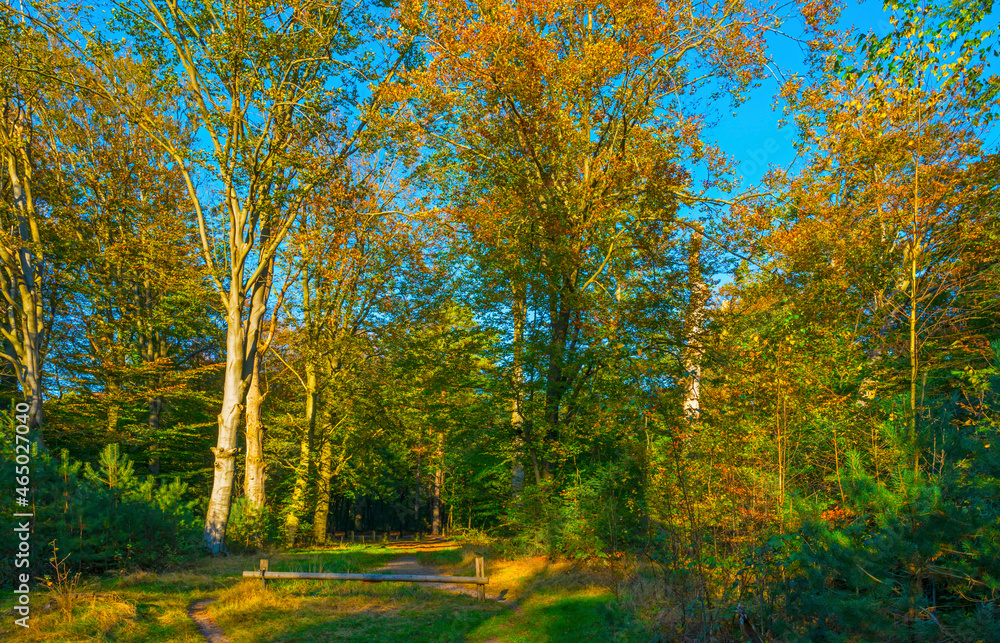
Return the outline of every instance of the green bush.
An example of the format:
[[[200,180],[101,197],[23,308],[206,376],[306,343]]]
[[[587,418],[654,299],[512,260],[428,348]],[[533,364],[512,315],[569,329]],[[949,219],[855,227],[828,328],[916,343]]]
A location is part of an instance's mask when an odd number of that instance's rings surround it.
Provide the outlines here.
[[[642,527],[642,506],[638,491],[637,472],[633,463],[625,459],[611,464],[594,466],[581,471],[561,487],[552,481],[543,481],[542,486],[525,488],[511,508],[508,527],[513,532],[510,541],[512,551],[527,555],[539,554],[560,555],[576,558],[604,558],[637,542],[644,534]]]
[[[265,505],[262,509],[257,510],[248,505],[245,497],[235,499],[232,505],[226,534],[227,546],[230,550],[252,552],[266,546],[278,543],[280,539],[280,530],[279,519]]]
[[[899,467],[876,478],[865,466],[860,455],[851,453],[845,487],[851,519],[843,524],[832,524],[816,516],[805,521],[798,532],[785,539],[776,563],[786,571],[783,591],[771,589],[772,596],[784,594],[786,604],[778,607],[782,616],[774,621],[774,633],[783,638],[819,641],[874,640],[907,640],[1000,641],[1000,624],[995,603],[1000,597],[1000,469],[994,426],[984,433],[980,424],[957,421],[958,409],[951,403],[939,404],[936,417],[925,419],[926,443],[937,445],[936,460],[914,475],[912,457],[901,447]],[[905,427],[885,427],[886,435],[903,435]]]
[[[96,468],[71,460],[64,450],[58,459],[37,453],[31,458],[30,471],[34,510],[30,574],[37,577],[48,572],[47,561],[55,541],[63,557],[68,554],[67,564],[77,571],[93,573],[134,568],[156,569],[179,563],[184,558],[198,551],[200,533],[199,522],[192,511],[193,501],[184,500],[188,486],[178,481],[158,483],[150,477],[142,479],[135,477],[131,461],[113,443],[102,451]],[[1,538],[6,551],[17,551],[12,514],[25,508],[15,509],[13,497],[4,501]],[[0,464],[0,477],[13,480],[15,463],[8,458],[13,449],[5,449]],[[13,580],[13,560],[5,560],[0,563],[0,579],[8,586]]]

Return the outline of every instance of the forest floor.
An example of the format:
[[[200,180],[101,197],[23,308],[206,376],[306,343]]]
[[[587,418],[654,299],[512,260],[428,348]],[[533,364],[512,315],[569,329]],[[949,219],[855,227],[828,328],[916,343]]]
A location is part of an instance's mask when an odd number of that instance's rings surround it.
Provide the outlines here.
[[[89,579],[67,596],[49,593],[37,585],[32,596],[31,629],[12,626],[12,600],[3,601],[4,622],[0,628],[0,638],[9,640],[74,642],[99,640],[136,642],[217,643],[355,641],[373,642],[466,641],[474,642],[649,641],[650,635],[616,609],[615,593],[606,576],[578,564],[539,557],[500,560],[490,557],[490,550],[457,542],[440,540],[369,545],[349,545],[197,560],[185,569],[161,573],[137,572],[124,576]],[[266,592],[258,579],[242,579],[242,571],[257,569],[259,558],[268,557],[271,570],[352,573],[474,575],[474,557],[486,554],[487,602],[477,602],[474,585],[438,585],[291,580],[269,581]]]

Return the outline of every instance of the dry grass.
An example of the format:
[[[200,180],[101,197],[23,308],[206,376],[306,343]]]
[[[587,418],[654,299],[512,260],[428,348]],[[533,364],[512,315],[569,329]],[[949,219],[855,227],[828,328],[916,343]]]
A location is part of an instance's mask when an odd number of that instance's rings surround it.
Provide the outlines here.
[[[118,628],[127,629],[134,627],[137,614],[136,603],[123,597],[119,593],[112,592],[99,600],[95,597],[91,602],[86,614],[88,618],[92,620],[98,632],[105,636],[109,635]]]
[[[50,594],[46,606],[33,608],[30,621],[31,627],[27,629],[12,626],[9,622],[5,624],[5,633],[20,641],[58,641],[68,643],[79,641],[110,640],[125,637],[136,629],[138,612],[136,602],[117,592],[102,593],[84,593],[76,596],[72,608],[68,610],[60,608],[54,609],[56,597]]]

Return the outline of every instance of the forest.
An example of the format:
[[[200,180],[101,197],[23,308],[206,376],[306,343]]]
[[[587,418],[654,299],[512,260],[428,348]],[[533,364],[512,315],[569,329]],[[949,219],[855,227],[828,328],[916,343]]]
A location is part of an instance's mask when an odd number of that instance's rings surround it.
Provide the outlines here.
[[[209,613],[233,641],[1000,641],[1000,183],[997,22],[989,0],[887,0],[877,28],[844,19],[858,3],[836,0],[356,0],[102,0],[91,7],[60,0],[6,0],[0,7],[0,449],[1,631],[20,641],[202,641],[190,602],[209,596]],[[466,576],[484,551],[491,574],[487,605],[427,585],[252,581],[237,577],[266,557],[299,571],[372,571],[402,553]],[[760,117],[779,123],[793,153],[762,155],[753,166],[718,133],[720,121],[751,129]],[[776,106],[764,116],[743,111],[760,97]]]

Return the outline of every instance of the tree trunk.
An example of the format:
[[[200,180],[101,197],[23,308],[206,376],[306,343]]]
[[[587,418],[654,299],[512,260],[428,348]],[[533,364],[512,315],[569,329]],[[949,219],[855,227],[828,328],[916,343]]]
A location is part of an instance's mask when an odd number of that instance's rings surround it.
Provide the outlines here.
[[[231,500],[236,468],[237,441],[244,418],[244,406],[256,359],[262,319],[266,308],[266,279],[256,279],[252,285],[251,308],[245,327],[243,323],[244,298],[243,293],[243,268],[239,266],[232,275],[226,314],[227,338],[222,408],[218,418],[219,431],[217,445],[211,449],[215,459],[213,485],[209,503],[203,539],[204,548],[213,555],[226,553],[225,536],[231,505]],[[265,246],[271,236],[265,227],[260,234]]]
[[[918,228],[920,205],[919,178],[920,160],[919,162],[919,148],[915,154],[914,173],[914,199],[912,216],[911,237],[908,244],[910,292],[909,321],[910,405],[909,431],[910,445],[913,450],[913,468],[914,482],[919,472],[921,453],[918,430],[918,416],[917,385],[919,369],[918,352],[918,304],[918,264],[921,247]]]
[[[511,486],[512,495],[517,496],[522,490],[524,486],[524,465],[522,461],[526,437],[523,413],[523,370],[522,357],[526,304],[526,292],[524,288],[515,286],[512,307],[512,315],[514,324],[513,351],[513,396],[511,414],[511,423],[513,435]]]
[[[291,499],[285,519],[286,540],[289,546],[294,546],[300,524],[299,516],[305,512],[309,473],[312,460],[312,452],[315,433],[317,398],[317,381],[315,364],[308,358],[306,364],[305,395],[305,414],[306,428],[300,440],[300,446],[299,465],[296,472],[296,479]]]
[[[3,160],[12,192],[16,235],[13,239],[18,248],[0,247],[0,258],[4,267],[0,279],[6,304],[6,317],[2,332],[13,351],[4,355],[12,364],[25,399],[29,406],[27,426],[40,452],[47,452],[42,434],[43,426],[43,408],[41,346],[44,328],[43,315],[43,300],[37,278],[37,269],[44,262],[39,249],[41,239],[32,191],[32,169],[28,151],[31,143],[26,139],[25,132],[30,130],[30,117],[27,110],[20,106],[13,106],[13,126],[9,121],[1,124]],[[25,119],[29,120],[29,127],[25,127]]]
[[[244,488],[244,495],[250,507],[256,511],[262,510],[266,500],[266,475],[263,454],[264,429],[261,411],[267,392],[262,389],[261,383],[263,354],[268,350],[273,331],[274,318],[272,315],[272,334],[267,341],[255,354],[252,366],[246,405],[245,439],[246,445]],[[272,287],[274,260],[272,259],[261,276],[261,288],[254,289],[255,305],[266,311]]]
[[[318,480],[316,506],[314,515],[313,528],[314,542],[318,545],[322,545],[326,542],[327,534],[327,522],[329,513],[331,481],[333,474],[332,461],[333,455],[332,440],[333,436],[328,432],[320,448],[318,467]]]
[[[418,432],[417,458],[416,469],[416,481],[414,494],[414,520],[415,530],[420,530],[419,514],[420,504],[421,465],[421,446]]]
[[[264,428],[261,417],[261,410],[266,394],[262,392],[260,384],[261,372],[261,356],[259,353],[255,359],[252,376],[247,395],[245,437],[246,447],[244,493],[248,506],[256,510],[262,509],[265,503],[265,473],[263,451]]]
[[[444,431],[438,433],[438,442],[436,456],[436,467],[432,491],[432,535],[438,536],[441,535],[442,516],[442,503],[441,496],[444,480]]]
[[[685,389],[682,408],[685,419],[690,423],[696,422],[700,415],[700,385],[702,374],[701,362],[702,356],[701,336],[708,293],[701,276],[700,255],[702,236],[700,226],[695,223],[695,230],[692,234],[690,243],[689,258],[688,287],[690,295],[686,327],[686,340],[683,360],[685,371]]]
[[[546,433],[544,437],[547,445],[559,440],[560,411],[566,388],[565,363],[569,324],[572,314],[567,293],[555,292],[550,295],[552,299],[550,310],[550,331],[551,343],[549,349],[549,362],[546,383]],[[551,464],[543,452],[541,477],[547,479],[551,476]]]
[[[237,292],[232,292],[227,313],[227,355],[224,379],[222,408],[218,418],[218,434],[217,445],[211,448],[214,458],[214,476],[203,538],[203,544],[207,551],[214,555],[226,553],[225,536],[229,516],[232,490],[235,474],[235,457],[238,450],[237,441],[243,418],[244,405],[249,378],[244,375],[244,340],[242,318],[242,303]]]

